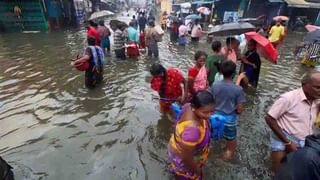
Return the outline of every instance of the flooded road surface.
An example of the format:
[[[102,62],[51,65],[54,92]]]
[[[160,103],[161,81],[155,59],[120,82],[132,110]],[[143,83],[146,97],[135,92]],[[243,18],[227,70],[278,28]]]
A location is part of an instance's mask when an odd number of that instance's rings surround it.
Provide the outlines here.
[[[139,180],[146,179],[153,180],[170,179],[171,177],[167,170],[167,161],[166,148],[172,129],[172,123],[168,116],[159,113],[158,101],[153,98],[158,95],[149,88],[150,75],[148,71],[155,59],[149,59],[143,55],[137,60],[120,61],[109,57],[105,68],[105,80],[103,84],[94,90],[87,90],[84,86],[84,73],[76,71],[69,66],[70,59],[75,57],[84,46],[84,30],[36,34],[10,34],[0,35],[0,155],[12,165],[17,179],[84,180],[90,179],[127,180]],[[238,140],[238,149],[234,160],[227,163],[218,159],[221,149],[218,143],[213,143],[211,154],[205,173],[207,179],[270,179],[269,130],[264,121],[265,112],[278,95],[300,85],[300,77],[305,71],[293,57],[292,52],[295,44],[302,39],[301,35],[289,35],[281,51],[281,56],[278,65],[273,65],[268,62],[264,61],[262,67],[259,87],[257,92],[249,92],[248,97],[249,101],[244,112],[240,118]],[[193,55],[196,50],[201,49],[210,52],[210,46],[203,41],[198,45],[190,45],[185,49],[172,44],[168,43],[168,33],[160,44],[160,62],[167,66],[179,67],[185,74],[193,62]]]

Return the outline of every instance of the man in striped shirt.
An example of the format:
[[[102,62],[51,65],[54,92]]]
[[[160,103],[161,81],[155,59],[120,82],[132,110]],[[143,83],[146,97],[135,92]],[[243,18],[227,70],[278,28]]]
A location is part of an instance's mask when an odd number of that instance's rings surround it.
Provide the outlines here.
[[[126,38],[124,33],[123,32],[125,28],[124,26],[120,25],[118,25],[116,31],[114,33],[114,48],[116,57],[122,59],[122,60],[126,59],[124,43],[125,43],[125,38]]]

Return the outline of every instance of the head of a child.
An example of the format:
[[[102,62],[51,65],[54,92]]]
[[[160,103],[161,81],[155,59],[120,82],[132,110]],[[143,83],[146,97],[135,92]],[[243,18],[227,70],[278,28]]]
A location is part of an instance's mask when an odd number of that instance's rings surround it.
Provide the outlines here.
[[[249,51],[253,51],[256,50],[256,46],[257,42],[255,40],[251,39],[248,43],[248,49]]]
[[[227,47],[234,49],[236,49],[238,46],[238,40],[236,38],[232,37],[229,37],[226,39],[226,43]]]
[[[211,46],[213,52],[215,53],[219,53],[221,51],[222,45],[220,41],[214,41]]]
[[[236,71],[236,65],[233,61],[227,60],[226,60],[222,62],[220,68],[221,68],[221,72],[223,75],[225,80],[226,79],[232,79],[232,78]]]
[[[200,68],[205,65],[205,62],[207,58],[207,54],[205,52],[201,51],[198,51],[196,52],[194,58],[195,56],[196,66],[196,67]]]

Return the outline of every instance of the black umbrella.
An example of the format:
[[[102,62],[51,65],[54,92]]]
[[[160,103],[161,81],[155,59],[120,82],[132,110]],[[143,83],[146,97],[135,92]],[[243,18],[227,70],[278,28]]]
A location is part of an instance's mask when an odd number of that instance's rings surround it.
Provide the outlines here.
[[[315,30],[317,31],[310,32],[305,36],[304,40],[305,42],[314,43],[320,43],[320,30]]]
[[[259,25],[263,24],[263,20],[256,18],[242,18],[237,21],[239,22],[246,22],[250,23],[254,25]]]
[[[120,26],[129,27],[127,26],[129,25],[124,22],[117,20],[111,20],[109,24],[111,28],[111,29],[115,31],[120,24]]]
[[[255,26],[249,23],[245,22],[237,22],[233,23],[228,23],[220,25],[217,25],[210,29],[209,34],[217,36],[222,36],[237,35],[252,31],[255,31]]]

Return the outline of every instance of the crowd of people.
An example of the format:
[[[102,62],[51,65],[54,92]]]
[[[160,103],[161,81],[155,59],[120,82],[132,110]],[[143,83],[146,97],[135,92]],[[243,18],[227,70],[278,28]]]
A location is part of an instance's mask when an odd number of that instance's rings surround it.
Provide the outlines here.
[[[232,159],[237,146],[237,134],[238,116],[243,112],[246,101],[244,89],[258,87],[261,59],[257,49],[257,43],[254,39],[247,42],[247,52],[241,54],[239,50],[239,41],[233,37],[228,37],[223,48],[221,42],[215,40],[211,45],[212,51],[209,55],[202,51],[196,51],[195,56],[195,66],[188,68],[188,75],[185,79],[179,69],[171,67],[167,69],[160,64],[156,63],[151,68],[150,72],[153,77],[151,81],[151,88],[159,94],[160,112],[173,114],[176,120],[168,146],[169,170],[175,175],[176,179],[202,179],[204,166],[209,154],[211,137],[214,131],[211,117],[216,116],[222,117],[223,125],[222,137],[226,143],[221,159],[227,161]],[[320,72],[310,71],[303,76],[301,83],[302,87],[284,94],[277,99],[266,114],[265,120],[271,130],[271,154],[272,168],[276,179],[320,179],[320,161],[319,157],[320,147],[320,135],[318,131],[320,127],[319,103],[320,95]],[[269,40],[275,48],[279,48],[285,35],[285,29],[278,20],[275,25],[269,31]],[[187,26],[183,23],[178,27],[170,26],[179,32],[177,39],[180,45],[185,45],[189,34]],[[181,107],[181,114],[177,115],[173,107],[177,102]],[[241,63],[240,72],[236,72],[237,61]],[[191,40],[198,40],[191,36]]]
[[[237,133],[238,117],[244,110],[246,100],[244,89],[249,88],[258,88],[260,72],[261,59],[257,49],[257,42],[252,39],[247,42],[247,52],[241,54],[239,47],[240,41],[233,37],[227,37],[224,47],[220,41],[213,41],[211,45],[212,52],[208,53],[201,51],[197,51],[194,56],[195,63],[188,70],[186,79],[180,70],[172,67],[166,68],[159,63],[153,64],[150,70],[152,77],[151,88],[159,94],[160,112],[174,114],[172,105],[177,102],[181,107],[182,111],[180,115],[176,116],[176,122],[168,147],[168,155],[170,163],[170,171],[179,179],[202,179],[204,166],[209,154],[211,137],[213,132],[210,119],[212,115],[220,117],[223,122],[223,129],[221,137],[226,140],[226,146],[221,158],[226,161],[232,160],[237,146]],[[295,176],[300,177],[310,177],[310,179],[319,179],[320,165],[319,158],[312,159],[320,150],[320,135],[315,134],[315,129],[319,128],[319,104],[317,100],[320,99],[320,73],[312,70],[304,76],[301,82],[303,87],[281,95],[274,103],[266,115],[266,122],[272,131],[271,138],[272,156],[272,168],[278,179]],[[147,48],[147,56],[159,57],[159,51],[158,44],[161,40],[161,34],[155,26],[155,19],[152,15],[146,18],[144,12],[139,12],[138,20],[134,15],[128,27],[122,24],[118,24],[113,34],[114,38],[113,49],[117,58],[124,59],[128,56],[133,57],[139,56],[139,48]],[[104,54],[109,55],[111,51],[110,44],[110,30],[104,26],[104,21],[97,24],[90,22],[90,26],[87,27],[88,47],[84,56],[72,62],[72,65],[79,69],[85,69],[86,85],[90,88],[94,87],[102,81],[103,77]],[[171,40],[183,46],[187,45],[189,36],[192,42],[198,42],[202,32],[201,24],[196,20],[191,22],[189,26],[184,23],[177,23],[173,21],[169,24]],[[269,40],[275,48],[279,47],[286,33],[283,26],[278,21],[271,29],[269,33]],[[301,159],[310,169],[305,168],[305,173],[286,172],[285,167],[298,170],[294,164]],[[241,64],[240,71],[236,72],[237,64]],[[317,161],[310,165],[308,160]]]

